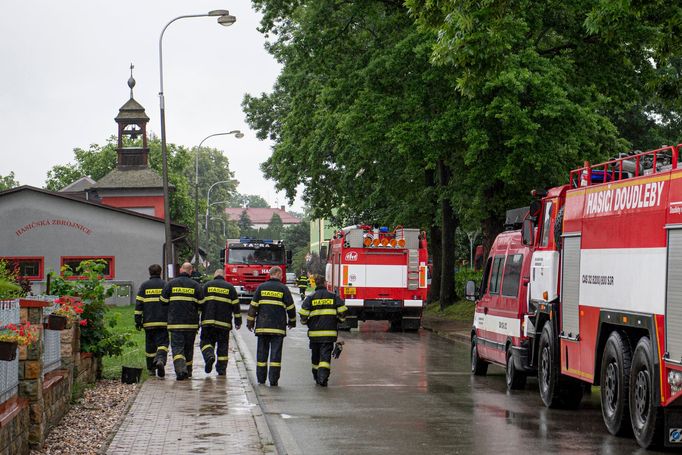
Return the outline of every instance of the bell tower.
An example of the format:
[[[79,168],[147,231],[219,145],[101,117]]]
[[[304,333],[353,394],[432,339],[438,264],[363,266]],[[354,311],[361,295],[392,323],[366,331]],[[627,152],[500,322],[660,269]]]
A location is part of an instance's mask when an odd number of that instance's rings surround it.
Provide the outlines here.
[[[131,73],[127,83],[130,89],[130,99],[121,107],[115,120],[118,124],[117,167],[120,170],[147,168],[149,151],[147,139],[146,129],[149,118],[146,114],[144,108],[133,98],[133,92],[136,82],[133,76],[134,65],[131,62],[130,71]],[[141,146],[137,139],[141,137]]]

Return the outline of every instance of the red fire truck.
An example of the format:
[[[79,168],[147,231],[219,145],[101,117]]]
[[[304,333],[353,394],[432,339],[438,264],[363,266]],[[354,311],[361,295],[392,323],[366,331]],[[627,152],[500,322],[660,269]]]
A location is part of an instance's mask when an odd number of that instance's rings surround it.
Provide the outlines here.
[[[284,241],[262,240],[253,239],[246,237],[238,239],[227,239],[224,253],[225,277],[226,281],[234,285],[238,292],[241,304],[249,304],[257,287],[269,278],[269,271],[272,266],[279,266],[282,270],[282,282],[286,283],[286,266],[292,264],[291,251],[286,250]]]
[[[537,368],[540,394],[545,405],[574,407],[579,404],[586,386],[600,385],[603,420],[608,430],[615,435],[633,433],[638,443],[645,448],[658,445],[682,448],[682,169],[678,169],[678,147],[669,147],[619,158],[597,165],[590,164],[570,172],[569,184],[538,193],[521,231],[523,243],[533,252],[527,279],[522,276],[521,285],[529,288],[508,304],[518,309],[519,318],[512,322],[522,335],[521,373]],[[482,300],[494,290],[497,282],[504,286],[507,271],[497,264],[500,251],[493,251],[488,259],[480,295]],[[472,369],[481,373],[485,362],[479,353],[485,349],[478,336],[480,324],[475,319],[472,331]]]
[[[366,225],[356,225],[339,230],[330,241],[326,269],[327,288],[331,291],[338,292],[345,300],[348,311],[346,328],[356,328],[359,320],[389,320],[393,330],[419,330],[422,312],[428,289],[427,282],[428,257],[426,236],[417,229],[408,229],[398,227],[392,231],[385,227],[373,227]]]

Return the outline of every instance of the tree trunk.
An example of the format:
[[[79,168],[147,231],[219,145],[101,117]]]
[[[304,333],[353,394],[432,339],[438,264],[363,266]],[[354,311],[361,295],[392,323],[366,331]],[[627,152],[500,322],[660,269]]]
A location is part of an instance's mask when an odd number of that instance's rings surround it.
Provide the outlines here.
[[[427,303],[439,302],[440,298],[441,273],[442,267],[442,258],[441,254],[442,248],[441,231],[440,227],[434,224],[430,227],[428,239],[433,263],[431,273],[431,283],[427,299]]]
[[[440,306],[442,310],[456,301],[455,285],[455,263],[456,257],[455,244],[455,236],[457,225],[457,219],[447,193],[445,189],[449,184],[451,176],[451,171],[441,159],[438,163],[439,182],[441,189],[440,193],[441,201],[441,214],[442,218],[441,227],[442,233],[441,244],[442,266],[441,273]]]
[[[502,232],[504,223],[497,217],[490,216],[482,221],[482,243],[484,250],[483,255],[484,253],[484,265],[492,246],[494,241],[498,234]]]

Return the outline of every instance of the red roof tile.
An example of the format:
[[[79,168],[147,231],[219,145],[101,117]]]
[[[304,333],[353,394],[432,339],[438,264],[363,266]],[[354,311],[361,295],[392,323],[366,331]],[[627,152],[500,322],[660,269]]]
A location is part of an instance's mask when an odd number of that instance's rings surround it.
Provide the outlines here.
[[[246,210],[252,224],[269,224],[273,214],[277,214],[281,218],[284,225],[291,224],[299,224],[302,220],[280,208],[226,208],[225,212],[230,221],[238,221],[243,211]]]

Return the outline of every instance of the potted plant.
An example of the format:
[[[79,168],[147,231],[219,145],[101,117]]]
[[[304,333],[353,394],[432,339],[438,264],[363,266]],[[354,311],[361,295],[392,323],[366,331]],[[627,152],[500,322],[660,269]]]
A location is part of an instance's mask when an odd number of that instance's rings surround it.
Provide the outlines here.
[[[18,345],[26,345],[34,343],[37,339],[35,327],[32,327],[28,321],[17,324],[8,324],[0,328],[0,361],[13,361],[16,357]]]
[[[60,306],[49,315],[48,314],[46,328],[50,330],[63,330],[72,326],[73,322],[78,320],[83,312],[82,302],[80,300],[70,296],[64,296],[55,300],[55,303]]]

